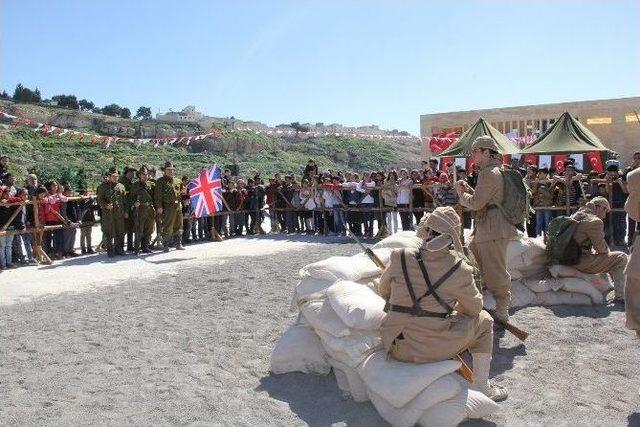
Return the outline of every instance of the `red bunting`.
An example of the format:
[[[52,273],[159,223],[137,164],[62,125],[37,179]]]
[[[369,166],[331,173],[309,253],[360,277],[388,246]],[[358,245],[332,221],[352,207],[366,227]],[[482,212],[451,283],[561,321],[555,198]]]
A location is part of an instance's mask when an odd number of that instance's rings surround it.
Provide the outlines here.
[[[525,164],[530,164],[536,166],[538,166],[538,156],[534,154],[525,154],[524,156],[524,160]]]
[[[449,168],[448,164],[454,162],[454,158],[452,157],[442,157],[440,160],[440,170],[446,172],[448,172]]]

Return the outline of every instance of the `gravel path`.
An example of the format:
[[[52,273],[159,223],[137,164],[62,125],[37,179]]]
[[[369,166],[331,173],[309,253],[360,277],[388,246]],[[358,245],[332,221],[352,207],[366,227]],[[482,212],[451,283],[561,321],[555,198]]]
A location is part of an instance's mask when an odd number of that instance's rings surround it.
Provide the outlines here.
[[[370,404],[342,400],[333,376],[321,377],[299,374],[269,376],[269,355],[281,333],[295,318],[288,307],[298,268],[310,262],[334,255],[355,255],[358,246],[336,238],[269,255],[221,260],[213,258],[185,269],[181,262],[155,275],[126,279],[117,284],[77,293],[60,293],[0,307],[0,425],[168,425],[328,425],[371,426],[386,425]],[[640,420],[638,400],[638,343],[622,328],[623,313],[613,306],[598,308],[525,308],[514,315],[514,322],[532,333],[525,348],[508,336],[502,337],[494,366],[499,381],[509,387],[511,394],[498,417],[474,424],[523,425],[638,425]]]

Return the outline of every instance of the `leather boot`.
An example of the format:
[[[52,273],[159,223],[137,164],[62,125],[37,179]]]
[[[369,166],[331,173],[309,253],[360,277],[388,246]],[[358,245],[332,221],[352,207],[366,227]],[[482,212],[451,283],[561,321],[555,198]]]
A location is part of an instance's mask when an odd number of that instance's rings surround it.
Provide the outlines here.
[[[473,367],[473,383],[471,386],[472,389],[482,392],[494,401],[499,402],[508,398],[507,388],[492,384],[489,380],[491,358],[491,354],[487,353],[472,353]]]

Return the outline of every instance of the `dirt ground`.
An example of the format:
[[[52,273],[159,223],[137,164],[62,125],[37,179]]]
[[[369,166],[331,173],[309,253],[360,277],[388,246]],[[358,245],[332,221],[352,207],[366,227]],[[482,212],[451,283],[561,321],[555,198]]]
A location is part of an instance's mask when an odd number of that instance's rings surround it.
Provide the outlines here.
[[[72,259],[49,267],[29,267],[4,272],[0,278],[0,425],[184,425],[310,425],[386,426],[371,404],[341,399],[333,374],[323,377],[293,373],[274,377],[268,373],[270,353],[280,335],[296,318],[288,307],[299,267],[332,255],[353,255],[359,250],[349,239],[296,236],[275,238],[267,236],[190,246],[186,251],[147,256],[143,261],[130,258],[107,262],[105,256]],[[610,305],[601,307],[527,307],[514,314],[513,321],[531,334],[524,346],[508,335],[497,336],[493,370],[498,382],[509,387],[510,395],[498,415],[472,425],[640,425],[639,372],[639,342],[624,328],[621,307]]]

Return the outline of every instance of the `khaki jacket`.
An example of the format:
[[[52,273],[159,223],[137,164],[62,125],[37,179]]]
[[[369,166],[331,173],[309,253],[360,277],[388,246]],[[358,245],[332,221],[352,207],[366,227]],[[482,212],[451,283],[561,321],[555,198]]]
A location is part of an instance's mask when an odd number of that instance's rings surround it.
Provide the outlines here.
[[[482,296],[473,282],[472,268],[463,261],[459,268],[436,291],[442,300],[455,309],[454,313],[446,318],[424,317],[416,317],[406,313],[389,311],[381,327],[382,340],[385,347],[390,350],[399,334],[403,335],[403,346],[407,346],[413,362],[443,360],[468,345],[470,336],[474,335],[478,317],[483,307]],[[402,270],[400,257],[401,249],[397,249],[392,252],[389,265],[383,272],[378,289],[379,294],[391,304],[411,307],[412,302],[408,292]],[[461,259],[448,249],[434,252],[421,249],[423,259],[433,285],[453,266]],[[408,273],[416,297],[420,298],[427,290],[423,275],[412,251],[408,249],[405,253]],[[421,309],[440,313],[447,312],[431,295],[420,300]]]
[[[154,200],[156,207],[161,207],[165,209],[169,208],[178,207],[183,187],[181,182],[178,178],[172,177],[164,176],[157,179],[154,190]]]
[[[576,242],[584,249],[582,250],[590,253],[592,248],[597,254],[605,254],[609,253],[609,248],[605,240],[604,225],[603,221],[586,208],[581,208],[578,212],[574,213],[571,217],[579,222],[573,237]]]
[[[496,206],[502,202],[504,195],[504,181],[501,171],[501,162],[496,159],[492,159],[486,166],[479,171],[477,184],[473,194],[467,193],[463,193],[460,199],[460,204],[465,207],[475,211],[475,217],[473,233],[473,241],[477,243],[481,243],[494,240],[509,239],[517,235],[516,227],[508,222],[501,210]]]

